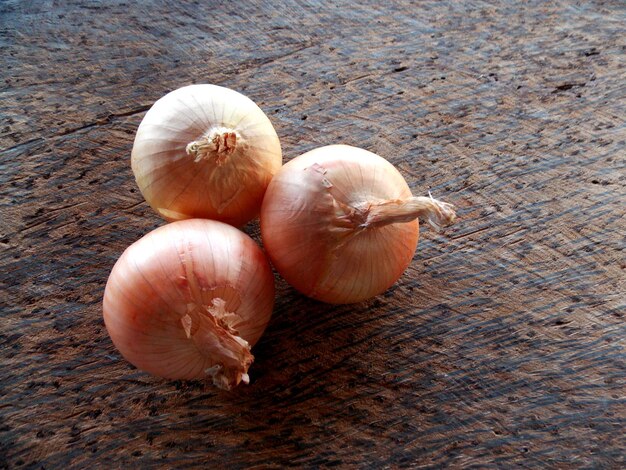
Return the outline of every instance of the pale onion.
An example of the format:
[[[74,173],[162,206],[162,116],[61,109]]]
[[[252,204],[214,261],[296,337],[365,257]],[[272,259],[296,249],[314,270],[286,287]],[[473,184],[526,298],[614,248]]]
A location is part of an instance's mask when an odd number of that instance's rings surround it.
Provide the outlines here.
[[[146,114],[138,129],[131,156],[132,168],[138,185],[144,197],[153,209],[168,221],[196,218],[207,218],[241,226],[258,215],[266,187],[283,162],[279,139],[269,119],[253,101],[238,92],[215,85],[202,84],[186,86],[169,93],[157,101]]]
[[[241,382],[248,383],[248,369],[254,359],[250,350],[261,336],[270,318],[274,301],[274,278],[265,255],[252,239],[232,226],[216,221],[190,219],[169,224],[156,229],[127,248],[115,265],[107,282],[103,303],[104,322],[114,344],[126,359],[140,369],[158,376],[171,379],[209,379],[220,388],[229,389]]]
[[[395,167],[383,158],[365,150],[345,145],[332,145],[313,150],[290,161],[274,177],[267,190],[261,212],[261,230],[263,243],[272,263],[289,284],[308,296],[329,303],[353,303],[367,299],[385,291],[400,277],[411,261],[417,246],[419,231],[418,216],[437,228],[453,222],[455,215],[452,205],[424,197],[413,197],[407,183]]]

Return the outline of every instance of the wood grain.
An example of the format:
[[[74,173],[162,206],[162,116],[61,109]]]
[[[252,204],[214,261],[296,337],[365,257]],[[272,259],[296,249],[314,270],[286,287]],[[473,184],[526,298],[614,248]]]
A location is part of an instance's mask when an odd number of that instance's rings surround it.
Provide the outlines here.
[[[626,69],[626,9],[620,1],[442,2],[224,2],[61,2],[16,0],[0,2],[1,89],[0,258],[0,468],[134,468],[425,467],[622,468],[626,467],[625,245]],[[135,186],[129,163],[133,135],[146,110],[159,97],[183,84],[212,82],[243,92],[256,101],[273,120],[288,160],[319,145],[345,142],[384,155],[400,169],[416,195],[432,194],[459,207],[460,222],[442,236],[425,229],[411,268],[389,292],[361,305],[329,306],[302,297],[279,279],[276,310],[267,332],[255,349],[250,385],[226,394],[197,382],[166,382],[134,370],[114,349],[101,320],[101,296],[110,269],[125,247],[163,222],[148,208]],[[245,229],[258,239],[257,223]]]

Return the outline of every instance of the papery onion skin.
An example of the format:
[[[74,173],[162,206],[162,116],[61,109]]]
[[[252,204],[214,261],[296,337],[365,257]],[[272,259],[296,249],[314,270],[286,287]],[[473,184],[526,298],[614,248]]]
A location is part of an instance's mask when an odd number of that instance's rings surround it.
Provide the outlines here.
[[[265,190],[272,177],[282,165],[282,155],[279,139],[269,119],[253,101],[236,91],[215,85],[199,84],[183,87],[169,93],[157,101],[146,114],[137,131],[131,157],[132,169],[141,192],[152,208],[168,221],[196,218],[204,218],[222,221],[239,227],[258,215]]]
[[[345,145],[331,145],[310,151],[288,162],[274,177],[267,190],[261,212],[261,230],[264,246],[274,266],[287,282],[305,295],[328,303],[339,304],[360,302],[383,292],[396,282],[409,265],[416,249],[419,236],[418,212],[431,218],[431,223],[444,225],[454,220],[454,212],[449,204],[426,198],[413,198],[407,183],[393,165],[381,157],[365,150]],[[419,205],[416,213],[406,217],[408,210],[401,204],[405,202]]]
[[[113,343],[126,359],[137,367],[154,375],[170,379],[208,379],[221,388],[228,389],[248,380],[247,371],[253,359],[249,349],[258,341],[269,321],[274,303],[274,278],[265,255],[252,239],[232,226],[217,221],[191,219],[166,225],[151,232],[127,248],[115,265],[108,279],[103,300],[103,312],[105,324]]]

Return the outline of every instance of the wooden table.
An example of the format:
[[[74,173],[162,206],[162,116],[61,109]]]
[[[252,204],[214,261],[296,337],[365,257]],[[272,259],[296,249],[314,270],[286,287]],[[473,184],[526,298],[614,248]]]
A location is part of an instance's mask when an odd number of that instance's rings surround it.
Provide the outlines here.
[[[1,88],[1,177],[0,468],[130,468],[427,467],[625,468],[626,447],[625,267],[626,9],[623,2],[459,2],[448,0],[427,2],[214,2],[91,2],[4,1],[0,4]],[[239,90],[255,100],[271,118],[281,139],[286,160],[323,144],[353,144],[385,156],[401,170],[416,195],[432,194],[459,207],[460,221],[443,235],[425,229],[412,265],[396,285],[380,297],[358,305],[330,306],[304,298],[279,279],[276,310],[266,333],[256,348],[250,384],[227,394],[199,382],[167,382],[134,370],[114,349],[101,319],[101,296],[110,269],[125,247],[162,223],[142,199],[130,171],[129,157],[136,128],[153,101],[181,85],[206,81]],[[257,223],[245,229],[258,240]]]

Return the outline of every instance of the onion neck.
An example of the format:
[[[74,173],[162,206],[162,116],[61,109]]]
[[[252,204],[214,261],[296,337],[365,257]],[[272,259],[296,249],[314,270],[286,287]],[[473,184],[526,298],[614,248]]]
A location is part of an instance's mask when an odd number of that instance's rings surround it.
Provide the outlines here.
[[[198,140],[189,143],[186,147],[186,154],[194,158],[196,163],[202,160],[213,160],[219,167],[227,161],[227,160],[243,142],[240,134],[236,131],[232,129],[224,127],[215,127],[208,132],[205,136]]]
[[[181,324],[187,338],[192,341],[202,356],[210,359],[212,365],[204,371],[212,380],[214,385],[222,389],[230,390],[241,382],[248,384],[249,380],[247,372],[254,359],[251,353],[249,343],[242,338],[236,328],[241,319],[237,314],[225,310],[226,301],[216,297],[212,302],[213,306],[207,307],[195,304],[189,304],[187,313],[181,319]]]
[[[375,228],[397,223],[406,223],[418,219],[422,219],[438,231],[454,222],[456,215],[453,205],[435,199],[431,197],[411,197],[406,199],[388,200],[366,204],[358,208],[353,207],[342,203],[334,198],[334,202],[337,214],[333,224],[339,228],[350,229],[354,234],[369,228]]]
[[[379,227],[396,223],[404,223],[412,221],[416,219],[423,219],[434,229],[439,230],[453,223],[456,217],[454,206],[430,197],[412,197],[407,199],[395,200],[389,200],[378,203],[371,204],[367,210],[365,220],[363,224],[366,227]]]

